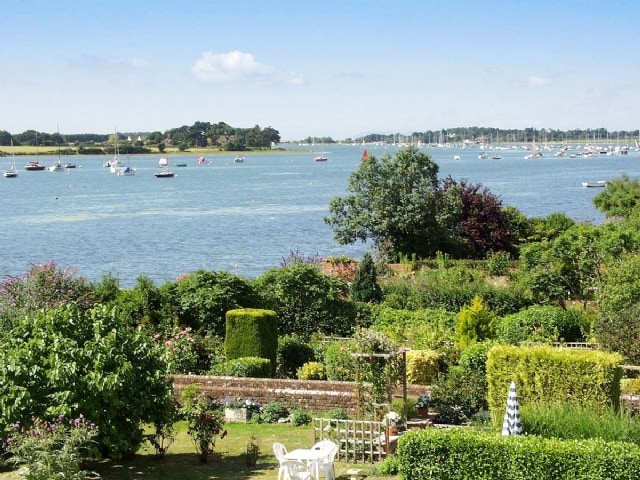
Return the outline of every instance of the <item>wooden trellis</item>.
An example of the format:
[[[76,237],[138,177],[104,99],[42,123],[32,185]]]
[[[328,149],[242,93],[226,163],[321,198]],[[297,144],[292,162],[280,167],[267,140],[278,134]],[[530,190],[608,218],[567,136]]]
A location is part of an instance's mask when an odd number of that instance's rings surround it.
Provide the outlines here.
[[[402,385],[402,390],[403,408],[402,417],[406,422],[408,413],[407,400],[406,356],[406,351],[405,349],[396,352],[382,353],[353,353],[350,355],[358,360],[367,359],[383,359],[386,364],[385,369],[387,397],[385,403],[380,403],[370,402],[374,412],[378,408],[385,407],[387,413],[392,410],[392,388],[393,380],[389,366],[390,360],[399,358],[400,378]],[[363,413],[362,406],[364,400],[363,396],[360,366],[359,360],[356,364],[355,387],[356,409],[356,416],[358,420],[362,420]]]

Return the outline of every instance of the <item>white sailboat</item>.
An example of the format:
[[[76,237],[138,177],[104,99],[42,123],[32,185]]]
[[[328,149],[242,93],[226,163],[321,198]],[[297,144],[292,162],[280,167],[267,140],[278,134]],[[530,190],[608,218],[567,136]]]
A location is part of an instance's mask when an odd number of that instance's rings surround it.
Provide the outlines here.
[[[13,143],[12,139],[11,137],[12,158],[12,164],[10,168],[3,173],[4,178],[13,178],[17,177],[18,174],[15,165],[15,155]]]
[[[169,169],[169,161],[167,156],[162,156],[158,162],[159,168],[154,175],[158,178],[171,178],[175,176],[175,173]]]
[[[119,151],[118,139],[117,128],[115,134],[115,139],[114,158],[109,161],[104,165],[110,167],[110,172],[118,174],[123,166],[120,160]]]
[[[48,170],[52,172],[60,172],[65,171],[65,169],[61,161],[61,155],[60,144],[58,143],[58,160],[48,167]],[[58,142],[59,142],[60,138],[58,138]],[[58,133],[59,135],[59,130]]]

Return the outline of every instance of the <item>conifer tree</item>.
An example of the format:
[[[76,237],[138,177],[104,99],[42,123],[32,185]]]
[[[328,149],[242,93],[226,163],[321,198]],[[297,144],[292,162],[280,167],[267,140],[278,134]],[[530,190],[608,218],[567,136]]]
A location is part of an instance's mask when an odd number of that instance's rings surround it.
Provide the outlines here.
[[[350,291],[352,300],[362,302],[367,302],[376,303],[382,300],[382,291],[380,286],[377,281],[377,275],[376,268],[370,253],[366,252],[351,285]]]

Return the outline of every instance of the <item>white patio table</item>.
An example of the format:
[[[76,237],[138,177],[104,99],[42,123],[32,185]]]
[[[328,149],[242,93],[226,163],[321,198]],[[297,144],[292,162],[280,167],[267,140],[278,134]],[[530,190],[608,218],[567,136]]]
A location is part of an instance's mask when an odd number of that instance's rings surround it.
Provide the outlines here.
[[[289,452],[285,455],[285,460],[297,460],[306,463],[309,468],[313,463],[323,459],[327,457],[327,452],[319,449],[299,448],[301,449],[296,449]],[[313,475],[317,480],[319,475],[317,468],[313,468]]]

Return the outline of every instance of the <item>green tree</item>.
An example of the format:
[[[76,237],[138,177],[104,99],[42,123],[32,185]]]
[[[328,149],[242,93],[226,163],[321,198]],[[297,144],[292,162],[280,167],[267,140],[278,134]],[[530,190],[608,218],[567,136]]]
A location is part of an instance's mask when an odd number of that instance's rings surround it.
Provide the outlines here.
[[[530,275],[528,279],[530,289],[538,299],[544,301],[570,299],[586,301],[592,298],[594,291],[599,290],[603,279],[604,266],[629,251],[634,251],[638,246],[632,231],[613,224],[606,224],[598,227],[588,224],[580,224],[570,228],[553,240],[529,244],[521,249],[522,269]]]
[[[307,340],[313,333],[320,332],[326,335],[347,336],[352,334],[355,321],[355,309],[353,303],[348,300],[348,285],[337,276],[323,274],[318,265],[296,262],[290,265],[268,271],[253,282],[262,299],[262,307],[276,311],[279,320],[279,335],[296,334]]]
[[[374,156],[369,156],[350,176],[347,189],[350,194],[344,197],[335,197],[330,201],[329,210],[331,215],[323,220],[332,227],[337,242],[344,245],[362,241],[372,240],[381,253],[399,258],[400,254],[409,255],[414,253],[421,257],[431,257],[442,245],[458,235],[458,222],[462,208],[459,188],[451,188],[441,193],[438,189],[438,166],[429,156],[412,147],[398,151],[393,159],[388,155],[379,160]]]
[[[599,211],[605,213],[608,218],[613,217],[621,217],[625,218],[629,217],[631,213],[640,203],[640,181],[636,178],[631,179],[628,175],[624,174],[622,176],[607,183],[607,187],[593,198],[593,203]]]
[[[224,336],[226,322],[225,315],[228,310],[243,308],[259,307],[258,300],[251,283],[241,277],[225,271],[215,272],[200,270],[183,277],[175,283],[172,294],[173,300],[176,306],[179,325],[192,327],[196,331],[210,331],[219,336]]]
[[[382,290],[377,280],[377,272],[371,254],[366,252],[350,287],[351,296],[352,300],[360,302],[369,302],[376,303],[382,301]]]
[[[476,296],[473,300],[471,305],[463,307],[460,312],[458,318],[458,323],[456,327],[456,344],[463,349],[472,344],[477,342],[481,342],[488,339],[494,338],[495,324],[497,319],[495,314],[486,307],[480,297]]]

